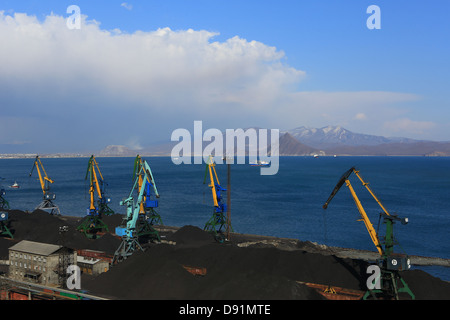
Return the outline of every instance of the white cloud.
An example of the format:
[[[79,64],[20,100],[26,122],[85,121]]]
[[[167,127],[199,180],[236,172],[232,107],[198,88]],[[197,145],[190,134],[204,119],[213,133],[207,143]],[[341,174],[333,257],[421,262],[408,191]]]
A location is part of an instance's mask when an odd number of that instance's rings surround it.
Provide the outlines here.
[[[429,121],[415,121],[408,118],[401,118],[391,121],[385,121],[384,127],[392,132],[396,133],[400,132],[405,133],[412,135],[418,135],[416,134],[422,135],[433,129],[437,126],[436,123]]]
[[[356,120],[367,120],[367,118],[366,114],[362,113],[357,113],[354,118]]]
[[[352,120],[361,120],[365,117],[374,120],[371,124],[376,125],[381,121],[385,122],[385,117],[396,112],[392,108],[393,104],[419,100],[420,96],[412,94],[382,91],[333,92],[319,91],[304,91],[290,93],[285,96],[283,109],[277,111],[277,116],[285,118],[284,122],[287,128],[300,125],[298,123],[310,123],[310,126],[321,126],[331,124],[349,125]]]
[[[105,144],[128,144],[130,137],[143,136],[139,145],[151,140],[159,141],[170,138],[170,132],[180,126],[191,126],[194,120],[204,120],[211,128],[237,128],[257,125],[275,128],[289,128],[308,123],[324,123],[323,113],[334,119],[352,119],[355,114],[364,114],[372,119],[372,114],[388,104],[418,99],[415,95],[391,92],[299,92],[297,87],[305,77],[305,72],[286,65],[284,51],[257,41],[249,41],[238,36],[220,42],[213,39],[219,34],[205,30],[173,30],[166,28],[150,31],[137,31],[131,34],[115,30],[109,31],[101,29],[99,23],[83,17],[80,30],[68,30],[64,16],[48,15],[42,23],[35,17],[17,13],[11,16],[0,11],[0,38],[2,42],[0,53],[0,117],[7,109],[11,117],[27,116],[32,124],[27,132],[40,130],[41,137],[21,137],[23,141],[53,139],[55,144],[66,144],[73,137],[93,144],[93,136],[101,149]],[[0,129],[3,139],[13,139],[13,134]]]
[[[126,2],[122,2],[124,3],[121,3],[121,6],[125,8],[130,11],[133,9],[133,5],[130,4]]]

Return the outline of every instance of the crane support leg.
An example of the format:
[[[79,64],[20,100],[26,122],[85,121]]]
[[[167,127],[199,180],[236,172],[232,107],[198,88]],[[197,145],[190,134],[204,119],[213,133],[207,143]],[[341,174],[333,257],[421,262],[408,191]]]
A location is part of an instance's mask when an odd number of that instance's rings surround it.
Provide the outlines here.
[[[84,233],[86,237],[95,239],[96,237],[97,239],[97,234],[98,232],[109,231],[108,227],[101,219],[98,215],[87,215],[85,217],[77,228],[77,230]]]
[[[143,251],[143,249],[139,243],[138,239],[134,237],[132,238],[128,238],[128,239],[124,237],[121,243],[118,248],[115,252],[113,259],[112,264],[115,264],[120,262],[126,259],[130,256],[138,249],[142,251]]]
[[[225,237],[223,234],[224,225],[225,227],[225,231],[228,224],[228,220],[224,213],[225,212],[214,212],[212,216],[209,221],[205,224],[204,230],[213,233],[215,239],[219,242],[223,242]],[[233,232],[233,230],[231,224],[228,226],[230,227],[230,231]]]
[[[2,221],[0,224],[0,235],[3,236],[8,236],[13,239],[13,236],[11,232],[4,222]]]
[[[381,282],[381,289],[374,289],[366,291],[362,299],[365,300],[370,296],[376,300],[380,296],[384,297],[383,298],[399,300],[399,293],[406,293],[410,296],[412,300],[415,300],[415,296],[407,284],[398,272],[385,270],[382,267],[380,280]],[[401,282],[402,286],[400,286],[399,281]]]

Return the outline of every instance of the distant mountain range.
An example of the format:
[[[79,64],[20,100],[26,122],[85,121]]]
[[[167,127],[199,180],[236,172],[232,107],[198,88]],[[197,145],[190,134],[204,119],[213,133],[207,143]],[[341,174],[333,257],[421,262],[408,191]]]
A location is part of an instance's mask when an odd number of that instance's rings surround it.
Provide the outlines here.
[[[279,149],[279,154],[283,156],[307,156],[318,155],[322,156],[329,155],[354,156],[358,155],[381,156],[450,156],[450,142],[442,142],[419,140],[397,137],[387,137],[356,133],[350,131],[340,126],[329,126],[321,128],[314,128],[301,126],[294,129],[280,132]],[[138,150],[133,150],[123,146],[108,146],[99,153],[99,156],[135,156],[136,154],[152,156],[170,156],[172,148],[179,142],[167,142],[169,143],[157,144]],[[203,147],[209,144],[211,142],[204,142]],[[267,149],[270,150],[270,143]]]
[[[289,134],[302,144],[313,147],[318,154],[323,153],[327,155],[356,155],[387,156],[450,156],[450,141],[442,142],[421,140],[399,137],[388,137],[355,133],[348,130],[340,126],[329,126],[321,128],[302,127],[304,126],[283,132],[283,134]]]
[[[314,128],[302,126],[288,131],[286,131],[299,141],[305,144],[321,149],[326,149],[333,148],[344,145],[347,146],[373,146],[388,143],[409,143],[418,142],[416,140],[405,138],[389,138],[381,136],[370,135],[366,134],[354,133],[340,126],[329,126],[321,128]]]

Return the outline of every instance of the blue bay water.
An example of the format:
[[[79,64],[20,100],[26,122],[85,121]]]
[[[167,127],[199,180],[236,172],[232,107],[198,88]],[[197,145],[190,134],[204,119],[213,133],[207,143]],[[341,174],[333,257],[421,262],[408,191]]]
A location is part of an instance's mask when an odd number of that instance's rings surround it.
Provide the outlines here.
[[[279,171],[275,176],[260,176],[260,168],[247,165],[231,165],[231,222],[235,232],[285,237],[311,241],[326,245],[376,251],[373,243],[359,215],[358,211],[347,187],[343,186],[325,211],[322,207],[342,174],[352,166],[356,167],[389,212],[410,219],[407,225],[395,224],[394,233],[400,244],[395,251],[415,255],[450,258],[450,210],[448,204],[450,193],[450,158],[441,157],[281,157]],[[211,189],[204,183],[205,165],[174,165],[169,157],[146,157],[152,169],[160,196],[158,212],[161,216],[165,225],[179,226],[192,225],[202,228],[213,213]],[[56,194],[56,202],[63,215],[84,216],[89,205],[88,180],[85,180],[88,158],[41,158],[42,162],[50,178],[54,180],[50,190]],[[8,192],[5,196],[12,209],[32,211],[43,199],[36,169],[29,178],[34,159],[0,159],[0,174],[2,186]],[[133,183],[132,179],[134,158],[105,158],[97,157],[104,180],[107,184],[106,193],[112,200],[110,207],[117,213],[125,214],[125,208],[119,205],[120,201],[128,196]],[[381,209],[356,176],[352,175],[350,180],[376,230]],[[419,267],[442,279],[450,281],[450,267]],[[216,165],[222,187],[227,186],[227,165]],[[15,180],[21,185],[20,189],[8,188]],[[384,225],[380,223],[380,233],[384,235]]]

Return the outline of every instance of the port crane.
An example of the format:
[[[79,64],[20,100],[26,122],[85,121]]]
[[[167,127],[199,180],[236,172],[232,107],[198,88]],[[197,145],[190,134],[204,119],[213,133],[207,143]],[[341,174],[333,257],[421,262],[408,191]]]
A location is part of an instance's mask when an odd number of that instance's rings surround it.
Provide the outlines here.
[[[50,191],[50,185],[55,182],[49,178],[41,161],[38,155],[34,161],[33,166],[29,174],[30,178],[32,174],[35,167],[38,175],[41,187],[43,194],[43,200],[35,209],[35,210],[39,209],[47,211],[51,211],[48,213],[52,214],[60,215],[60,211],[58,206],[52,202],[56,199],[56,195]]]
[[[5,235],[10,237],[13,238],[13,236],[7,225],[8,225],[8,212],[2,210],[8,210],[10,209],[9,202],[3,197],[6,193],[5,189],[1,187],[0,192],[0,235],[3,236]]]
[[[128,197],[120,202],[120,205],[126,206],[126,217],[123,224],[115,229],[115,234],[122,237],[122,241],[119,247],[116,251],[112,263],[114,264],[125,259],[138,249],[143,250],[139,242],[139,238],[146,237],[154,241],[160,241],[160,237],[158,231],[153,228],[153,224],[154,220],[145,213],[152,212],[158,205],[158,200],[153,200],[153,194],[156,198],[160,198],[151,169],[147,162],[137,157],[135,163],[139,169],[135,174],[134,182]]]
[[[102,220],[102,215],[110,215],[115,212],[107,206],[111,201],[111,199],[105,195],[105,183],[97,162],[93,154],[89,160],[85,180],[89,179],[89,186],[90,204],[85,217],[77,228],[77,230],[83,232],[88,238],[96,238],[97,233],[104,230],[109,231],[107,225]],[[97,193],[97,202],[95,199],[95,193]]]
[[[223,203],[222,192],[227,191],[226,189],[221,186],[218,177],[215,167],[215,164],[212,156],[210,155],[206,164],[207,164],[205,172],[204,183],[205,185],[209,172],[210,183],[208,186],[211,188],[213,200],[214,207],[212,216],[205,225],[204,230],[212,233],[217,242],[223,242],[225,239],[223,232],[224,225],[228,228],[227,230],[231,229],[231,223],[225,213],[227,212],[227,205]]]
[[[8,236],[11,238],[13,238],[13,236],[7,225],[8,225],[8,212],[4,211],[0,211],[0,235],[3,236]]]
[[[0,210],[6,210],[10,209],[10,206],[8,201],[3,197],[6,193],[6,192],[4,188],[1,188],[0,191]]]
[[[146,170],[141,170],[144,165],[144,161],[138,154],[134,162],[133,181],[138,177],[137,186],[137,190],[140,190],[144,183],[145,184],[144,188],[143,198],[140,204],[140,212],[139,210],[140,217],[144,217],[151,225],[159,224],[163,225],[161,216],[155,210],[158,206],[158,200],[152,200],[152,189],[158,199],[159,195],[150,169],[149,173],[151,174],[146,174]],[[138,235],[141,235],[143,231],[145,234],[145,227],[142,232],[138,230]]]
[[[410,295],[412,299],[416,298],[404,280],[398,272],[410,269],[410,261],[407,255],[394,254],[394,245],[397,244],[393,235],[393,226],[395,222],[400,222],[403,224],[408,224],[408,218],[400,218],[396,215],[390,214],[385,207],[370,188],[369,183],[365,182],[357,169],[352,167],[342,175],[329,197],[323,206],[326,210],[329,204],[336,194],[344,184],[348,187],[367,230],[380,256],[377,260],[377,264],[380,269],[380,289],[369,289],[365,294],[363,299],[367,299],[369,295],[376,299],[380,294],[385,297],[398,299],[398,292],[404,292]],[[378,233],[373,226],[354,189],[349,179],[352,172],[356,175],[364,186],[382,209],[380,216],[386,226],[386,231],[383,242]],[[400,283],[403,285],[401,288]]]

